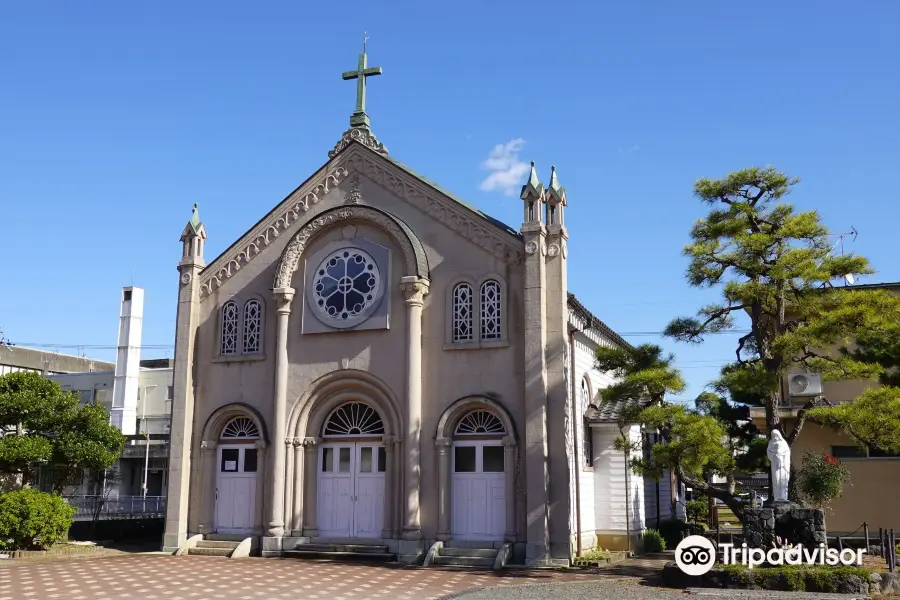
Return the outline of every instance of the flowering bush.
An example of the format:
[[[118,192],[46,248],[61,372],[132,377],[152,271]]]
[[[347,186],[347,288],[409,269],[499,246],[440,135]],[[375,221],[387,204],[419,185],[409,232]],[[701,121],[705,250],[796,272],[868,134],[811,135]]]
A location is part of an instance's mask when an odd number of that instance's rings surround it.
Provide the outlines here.
[[[802,466],[797,474],[797,486],[806,504],[819,508],[827,508],[831,501],[841,496],[845,485],[850,483],[849,471],[842,465],[838,459],[827,454],[818,454],[807,452],[804,456]]]

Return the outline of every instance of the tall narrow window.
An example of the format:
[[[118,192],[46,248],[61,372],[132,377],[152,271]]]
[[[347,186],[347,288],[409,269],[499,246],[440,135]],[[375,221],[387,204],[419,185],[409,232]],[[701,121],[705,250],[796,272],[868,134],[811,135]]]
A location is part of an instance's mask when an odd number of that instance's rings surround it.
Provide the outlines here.
[[[500,286],[498,282],[494,280],[488,280],[483,283],[481,287],[481,306],[480,323],[481,327],[480,331],[482,340],[497,340],[501,339],[501,297]]]
[[[244,307],[243,324],[243,354],[259,353],[261,346],[261,337],[262,315],[261,304],[258,300],[252,299],[247,301]]]
[[[471,286],[466,283],[459,283],[453,289],[452,314],[453,342],[468,342],[473,340],[473,291]]]
[[[593,439],[591,429],[587,419],[583,419],[582,430],[582,442],[583,462],[585,466],[593,466]],[[590,404],[590,393],[586,378],[581,381],[581,404],[582,411],[586,411]]]
[[[229,301],[223,307],[222,312],[221,335],[221,355],[233,355],[237,353],[238,323],[238,309],[235,302]]]

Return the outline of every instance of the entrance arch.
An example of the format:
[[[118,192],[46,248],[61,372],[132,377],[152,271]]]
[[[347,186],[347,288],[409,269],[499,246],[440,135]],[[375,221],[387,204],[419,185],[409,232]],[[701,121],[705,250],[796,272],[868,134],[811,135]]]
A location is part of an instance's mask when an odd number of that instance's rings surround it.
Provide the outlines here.
[[[205,533],[218,533],[252,535],[262,534],[263,504],[263,488],[265,480],[266,434],[263,421],[252,407],[242,404],[232,404],[220,408],[212,414],[205,424],[201,444],[201,459],[202,487],[200,532]]]
[[[332,372],[317,380],[295,404],[289,420],[288,433],[294,435],[292,518],[294,535],[332,537],[399,538],[400,506],[394,502],[402,497],[395,488],[401,482],[397,476],[400,438],[396,436],[402,426],[398,401],[387,385],[370,373],[349,369]],[[343,502],[341,510],[334,510],[335,500]]]
[[[446,410],[439,423],[436,439],[439,477],[439,522],[438,539],[445,540],[453,539],[477,541],[515,541],[515,498],[516,444],[512,421],[503,407],[493,399],[475,396],[458,400]]]

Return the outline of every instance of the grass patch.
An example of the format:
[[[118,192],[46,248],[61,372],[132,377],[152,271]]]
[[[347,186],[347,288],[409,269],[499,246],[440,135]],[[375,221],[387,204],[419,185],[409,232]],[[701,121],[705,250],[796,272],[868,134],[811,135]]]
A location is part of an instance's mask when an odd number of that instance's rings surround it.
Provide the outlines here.
[[[598,548],[594,548],[584,552],[580,558],[589,561],[596,561],[605,560],[611,558],[611,553],[606,550]]]
[[[868,582],[870,571],[863,568],[848,566],[800,565],[787,565],[776,567],[759,567],[750,569],[742,565],[716,565],[727,574],[729,579],[748,588],[755,587],[772,590],[801,591],[835,593],[839,591],[841,582],[845,581],[854,576],[858,577],[864,582]]]

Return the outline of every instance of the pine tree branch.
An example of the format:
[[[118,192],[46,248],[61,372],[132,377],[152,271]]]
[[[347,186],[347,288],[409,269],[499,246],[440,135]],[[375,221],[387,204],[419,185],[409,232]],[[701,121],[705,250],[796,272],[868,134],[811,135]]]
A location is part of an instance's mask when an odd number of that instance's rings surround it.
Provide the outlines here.
[[[730,508],[735,516],[739,521],[743,522],[744,512],[744,505],[737,498],[734,494],[729,491],[708,483],[701,478],[686,473],[679,464],[676,468],[677,474],[683,481],[693,489],[709,497],[712,497],[720,500]]]
[[[797,413],[797,420],[793,429],[786,439],[789,446],[791,447],[800,434],[806,421],[808,420],[816,422],[814,419],[808,419],[807,411],[812,408],[816,408],[822,406],[833,406],[826,398],[811,398]]]
[[[736,358],[738,364],[743,365],[747,362],[742,357],[742,353],[747,342],[755,337],[755,332],[751,330],[750,332],[738,339],[738,345],[736,349]]]

